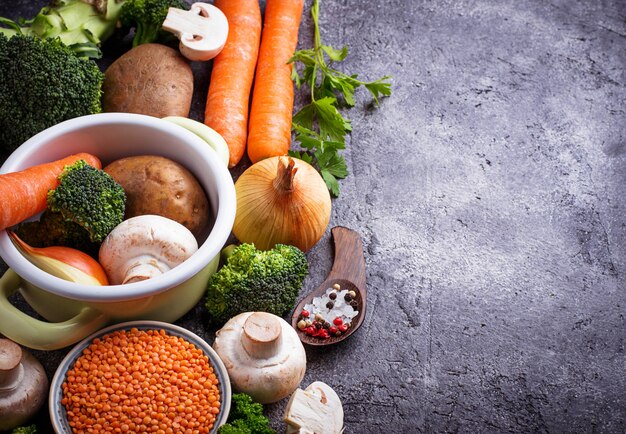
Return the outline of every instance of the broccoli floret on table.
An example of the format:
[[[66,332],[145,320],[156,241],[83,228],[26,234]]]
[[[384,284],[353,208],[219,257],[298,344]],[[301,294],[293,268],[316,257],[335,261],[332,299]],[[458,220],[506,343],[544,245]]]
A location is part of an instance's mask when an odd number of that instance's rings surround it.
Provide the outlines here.
[[[261,404],[254,402],[250,396],[244,393],[237,393],[232,395],[231,402],[231,408],[228,419],[228,423],[219,428],[218,434],[275,434],[274,430],[270,428],[268,419],[263,414],[263,408]]]
[[[76,56],[72,50],[56,39],[41,39],[31,36],[17,34],[9,38],[0,33],[0,144],[4,152],[11,152],[29,138],[45,129],[70,118],[101,112],[101,87],[104,76],[94,61]]]
[[[48,193],[47,204],[50,211],[62,214],[65,220],[69,220],[79,225],[89,233],[90,240],[94,242],[101,242],[124,218],[126,195],[123,188],[108,174],[102,170],[90,166],[83,160],[79,160],[71,165],[67,166],[59,176],[59,186]]]
[[[162,30],[162,25],[166,17],[170,7],[187,10],[190,8],[184,0],[126,0],[121,9],[120,14],[120,21],[123,27],[130,28],[135,28],[135,35],[133,39],[133,47],[146,43],[159,42],[163,43],[175,39],[172,34]]]
[[[242,312],[261,311],[272,313],[279,316],[286,314],[294,305],[304,279],[308,273],[308,264],[304,253],[294,246],[278,244],[271,250],[265,251],[258,250],[253,244],[242,244],[234,248],[227,247],[224,251],[227,261],[220,270],[211,276],[208,285],[206,307],[214,322],[221,323]]]
[[[123,2],[116,0],[50,0],[49,4],[43,7],[36,16],[30,19],[20,18],[17,22],[0,16],[0,32],[8,37],[20,34],[41,38],[57,38],[77,54],[86,57],[101,58],[100,44],[112,35],[115,31],[119,13]]]
[[[33,425],[21,427],[14,428],[11,433],[12,434],[37,434],[38,432],[36,425],[33,424]]]

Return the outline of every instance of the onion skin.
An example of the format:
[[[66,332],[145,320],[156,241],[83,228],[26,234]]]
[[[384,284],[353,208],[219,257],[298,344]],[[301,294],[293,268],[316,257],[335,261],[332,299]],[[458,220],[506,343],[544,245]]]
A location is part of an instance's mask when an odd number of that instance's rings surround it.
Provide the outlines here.
[[[8,235],[21,253],[36,266],[49,273],[65,280],[83,284],[99,286],[109,285],[108,280],[104,270],[100,264],[90,256],[79,250],[68,247],[60,246],[54,246],[42,248],[31,247],[23,241],[12,231],[8,231]]]
[[[331,199],[330,194],[321,176],[312,166],[301,160],[288,157],[270,157],[254,164],[241,175],[235,184],[237,203],[237,211],[232,232],[241,243],[253,243],[258,249],[269,250],[279,243],[295,246],[305,252],[315,245],[323,236],[330,221],[331,211]]]

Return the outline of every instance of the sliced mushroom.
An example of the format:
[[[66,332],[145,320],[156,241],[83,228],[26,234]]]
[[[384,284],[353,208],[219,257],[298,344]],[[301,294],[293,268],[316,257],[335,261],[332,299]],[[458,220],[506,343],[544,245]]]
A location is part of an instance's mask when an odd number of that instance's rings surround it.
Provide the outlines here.
[[[210,4],[198,2],[192,5],[189,11],[169,7],[167,16],[162,25],[163,29],[176,35],[180,40],[179,48],[182,55],[192,61],[207,61],[218,55],[225,45],[228,34],[228,20],[221,10]]]
[[[321,434],[340,434],[343,430],[343,410],[341,402],[335,391],[329,386],[323,382],[317,381],[309,385],[305,390],[297,389],[292,395],[287,405],[284,418],[284,421],[288,424],[286,434],[306,434],[310,433]]]
[[[99,251],[99,261],[105,270],[111,284],[125,284],[145,280],[162,274],[177,266],[197,251],[198,247],[195,237],[185,226],[171,219],[156,215],[142,215],[125,220],[115,228],[107,237],[102,244]]]

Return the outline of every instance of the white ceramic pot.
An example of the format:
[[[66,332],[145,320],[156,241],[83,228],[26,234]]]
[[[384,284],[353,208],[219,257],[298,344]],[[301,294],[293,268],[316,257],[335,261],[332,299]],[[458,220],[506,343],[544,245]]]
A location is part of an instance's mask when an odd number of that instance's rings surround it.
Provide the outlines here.
[[[198,251],[182,264],[162,275],[148,280],[124,285],[94,286],[81,285],[54,277],[31,264],[15,247],[5,231],[0,232],[0,255],[10,268],[0,280],[0,333],[25,346],[40,349],[58,349],[76,342],[107,324],[139,319],[173,322],[194,307],[204,294],[208,278],[217,269],[220,251],[230,234],[234,220],[236,207],[235,191],[231,175],[221,159],[206,142],[184,128],[164,120],[142,115],[121,113],[106,113],[75,118],[56,125],[38,134],[19,147],[0,168],[0,173],[13,172],[81,152],[92,153],[102,160],[103,166],[118,158],[135,155],[160,155],[177,161],[193,173],[203,187],[209,199],[214,219],[213,225],[205,240],[200,240]],[[20,311],[8,302],[8,298],[16,289],[20,291],[28,303],[49,322],[37,320]]]

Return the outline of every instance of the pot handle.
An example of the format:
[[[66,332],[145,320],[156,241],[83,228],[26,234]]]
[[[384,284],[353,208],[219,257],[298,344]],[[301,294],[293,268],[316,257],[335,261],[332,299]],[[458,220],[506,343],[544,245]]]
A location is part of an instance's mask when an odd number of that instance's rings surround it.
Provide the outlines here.
[[[24,313],[12,305],[8,299],[20,287],[21,279],[11,268],[0,279],[0,334],[20,344],[33,349],[44,350],[55,350],[71,345],[103,327],[107,322],[106,316],[92,307],[84,307],[77,315],[70,319],[62,322],[54,323],[47,322],[36,319]]]

